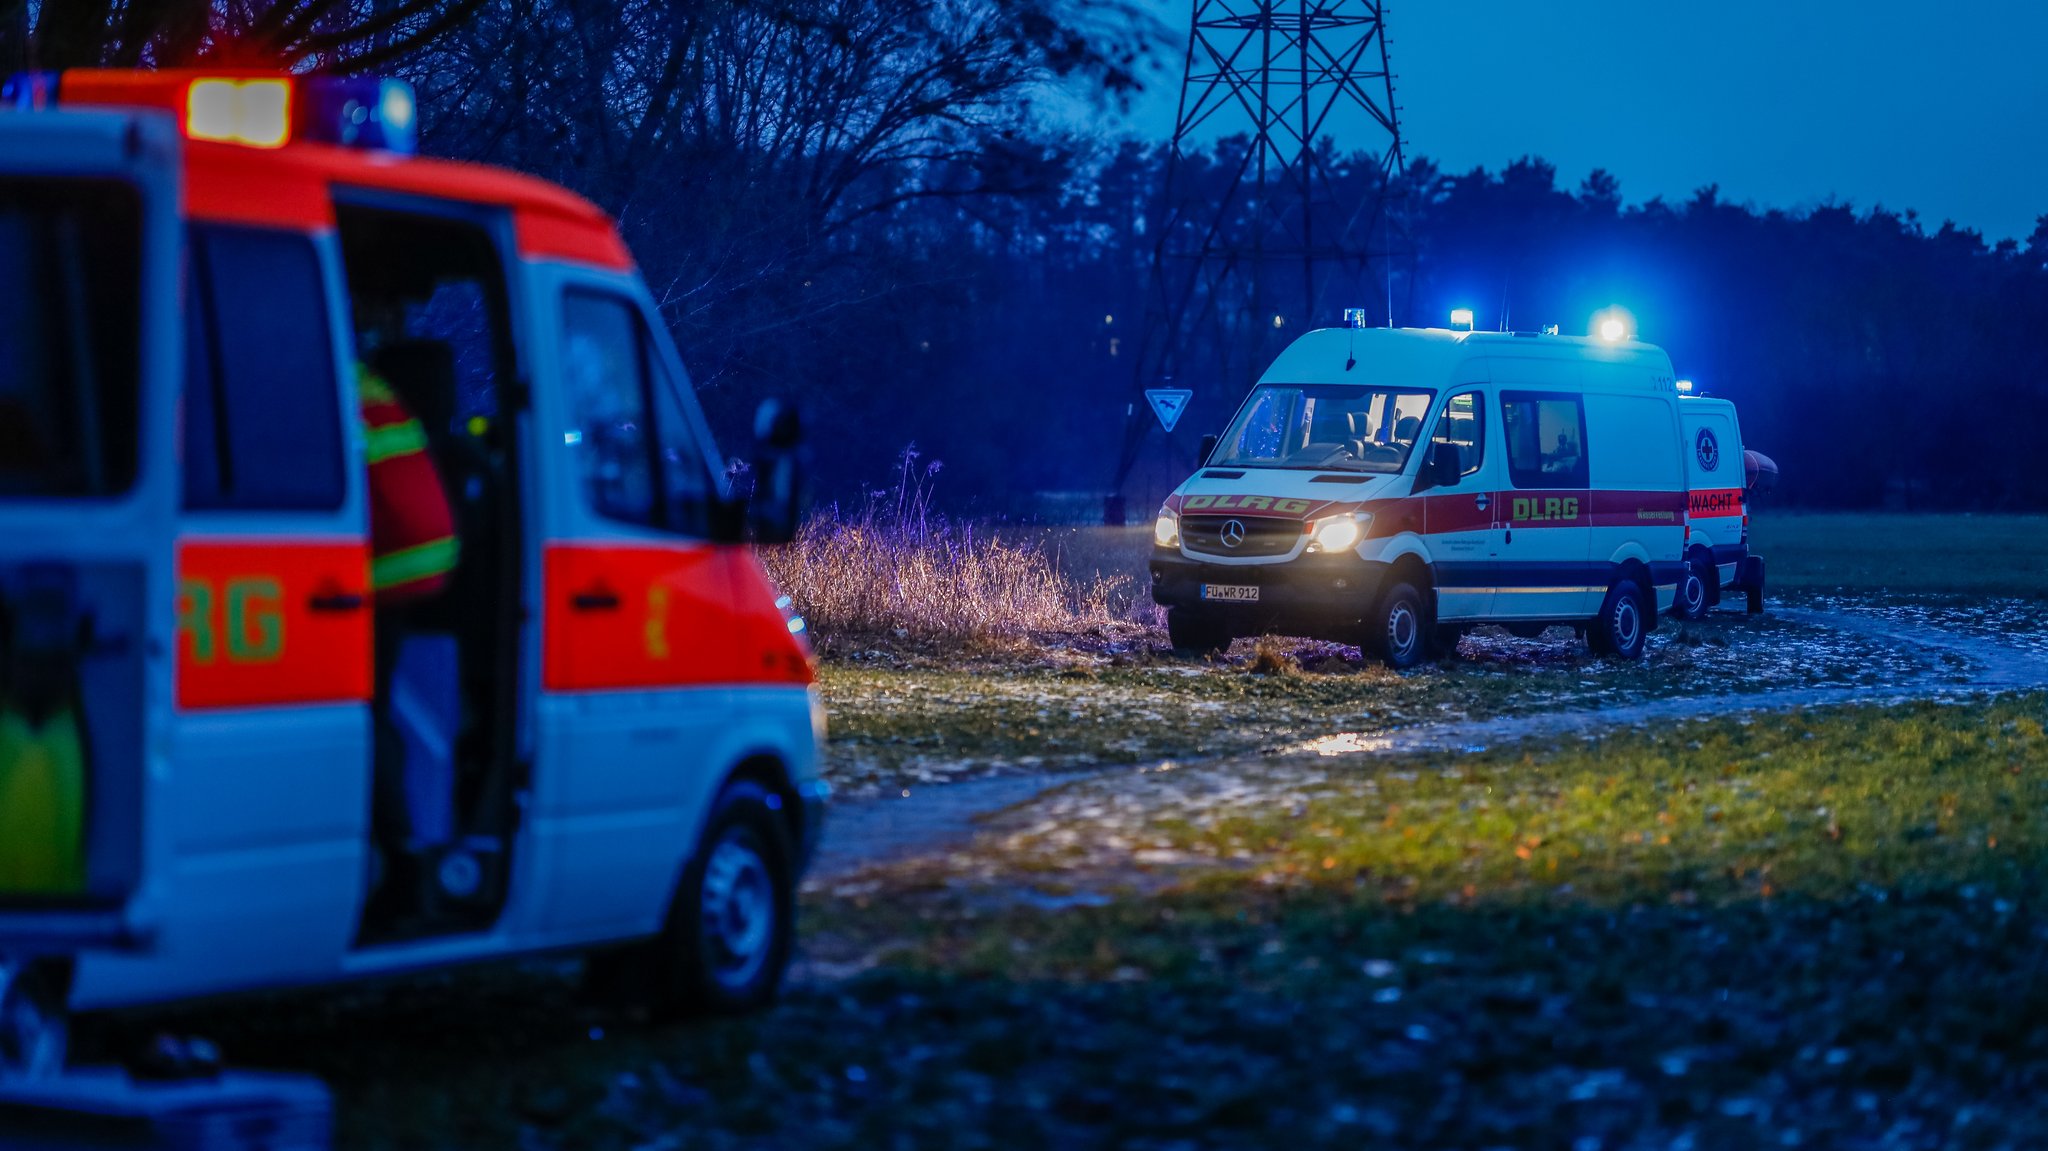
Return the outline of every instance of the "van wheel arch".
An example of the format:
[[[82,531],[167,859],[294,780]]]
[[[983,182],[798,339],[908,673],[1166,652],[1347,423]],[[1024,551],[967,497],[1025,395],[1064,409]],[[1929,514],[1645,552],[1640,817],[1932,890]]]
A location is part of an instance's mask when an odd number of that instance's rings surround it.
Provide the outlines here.
[[[1416,666],[1442,654],[1436,626],[1436,597],[1432,570],[1421,558],[1411,553],[1398,558],[1391,563],[1367,611],[1359,633],[1359,643],[1365,655],[1378,658],[1397,669]],[[1408,614],[1414,616],[1408,623],[1413,628],[1412,646],[1396,651],[1387,630],[1392,626],[1389,613],[1397,610],[1392,605],[1397,596],[1412,596],[1413,605]]]
[[[755,783],[779,802],[780,814],[787,828],[791,844],[802,853],[805,828],[799,794],[789,775],[786,765],[778,754],[770,751],[757,751],[742,758],[721,783],[715,795],[720,794],[737,782],[748,781]],[[698,828],[700,839],[704,827]],[[706,820],[710,813],[707,808]]]
[[[1382,588],[1405,582],[1417,589],[1421,593],[1431,624],[1437,619],[1437,599],[1433,565],[1416,553],[1410,552],[1399,557],[1391,562],[1387,576],[1382,582]]]
[[[1634,581],[1643,594],[1644,626],[1646,632],[1655,631],[1661,624],[1657,607],[1657,593],[1648,565],[1638,559],[1631,558],[1620,563],[1614,575],[1615,582],[1625,579]]]
[[[691,850],[680,862],[669,886],[662,929],[653,937],[592,953],[585,962],[584,995],[601,1005],[618,1008],[640,1006],[662,1016],[720,1014],[759,1008],[775,995],[795,936],[794,897],[803,855],[804,818],[798,795],[781,757],[773,752],[757,752],[744,757],[722,779],[695,832]],[[682,918],[696,913],[696,892],[711,861],[712,839],[735,818],[734,805],[746,809],[736,814],[740,823],[752,819],[760,858],[785,889],[778,893],[775,929],[783,938],[771,943],[765,971],[746,988],[719,988],[699,971],[698,940],[691,924]]]

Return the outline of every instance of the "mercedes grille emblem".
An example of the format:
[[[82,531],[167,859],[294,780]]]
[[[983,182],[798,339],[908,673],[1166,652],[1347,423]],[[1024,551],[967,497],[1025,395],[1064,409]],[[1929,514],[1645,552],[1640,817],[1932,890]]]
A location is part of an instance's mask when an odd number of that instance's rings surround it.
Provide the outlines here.
[[[1245,525],[1237,519],[1230,519],[1223,524],[1220,530],[1220,540],[1225,547],[1236,548],[1242,544],[1246,535]]]

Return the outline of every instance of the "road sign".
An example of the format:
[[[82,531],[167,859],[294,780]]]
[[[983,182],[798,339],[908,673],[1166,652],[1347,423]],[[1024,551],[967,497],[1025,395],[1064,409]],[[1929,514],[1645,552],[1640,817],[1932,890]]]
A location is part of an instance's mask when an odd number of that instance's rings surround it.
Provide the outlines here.
[[[1165,431],[1171,434],[1193,395],[1191,389],[1165,388],[1146,389],[1144,395]]]

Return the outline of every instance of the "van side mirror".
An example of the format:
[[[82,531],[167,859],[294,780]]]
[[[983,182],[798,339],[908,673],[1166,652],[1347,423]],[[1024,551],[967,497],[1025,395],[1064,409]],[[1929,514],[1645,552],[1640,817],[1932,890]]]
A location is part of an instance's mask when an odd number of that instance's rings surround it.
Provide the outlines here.
[[[1219,438],[1217,434],[1212,433],[1201,436],[1196,464],[1198,468],[1206,466],[1209,460],[1213,455],[1219,443]]]
[[[1446,442],[1433,442],[1418,480],[1416,492],[1430,488],[1455,486],[1462,477],[1463,465],[1462,453],[1457,444]]]
[[[808,454],[804,447],[801,420],[794,406],[774,398],[763,401],[757,411],[754,430],[756,442],[752,464],[753,487],[747,508],[745,531],[757,544],[786,544],[795,538],[810,504],[810,479]]]

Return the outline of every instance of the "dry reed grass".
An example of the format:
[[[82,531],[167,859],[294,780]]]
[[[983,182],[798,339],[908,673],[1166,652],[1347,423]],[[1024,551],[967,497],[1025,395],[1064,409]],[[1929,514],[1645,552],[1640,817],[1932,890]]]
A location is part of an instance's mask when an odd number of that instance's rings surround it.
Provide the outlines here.
[[[1118,574],[1078,578],[1061,571],[1057,557],[1023,531],[1008,539],[992,527],[950,519],[931,508],[932,489],[941,466],[936,461],[921,465],[914,445],[902,452],[895,486],[867,492],[857,509],[828,506],[814,515],[791,545],[761,553],[770,575],[808,621],[813,639],[824,651],[848,643],[868,644],[892,640],[985,642],[1107,636],[1150,623],[1156,611],[1139,582]]]

